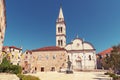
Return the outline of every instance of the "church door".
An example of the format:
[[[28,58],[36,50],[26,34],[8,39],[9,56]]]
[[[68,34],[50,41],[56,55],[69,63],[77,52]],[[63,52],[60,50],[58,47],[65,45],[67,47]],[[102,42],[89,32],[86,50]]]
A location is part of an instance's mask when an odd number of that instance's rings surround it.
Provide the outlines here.
[[[77,70],[82,70],[82,65],[81,61],[77,62],[76,61]]]
[[[76,66],[77,70],[82,70],[82,66],[81,57],[78,56],[76,60]]]

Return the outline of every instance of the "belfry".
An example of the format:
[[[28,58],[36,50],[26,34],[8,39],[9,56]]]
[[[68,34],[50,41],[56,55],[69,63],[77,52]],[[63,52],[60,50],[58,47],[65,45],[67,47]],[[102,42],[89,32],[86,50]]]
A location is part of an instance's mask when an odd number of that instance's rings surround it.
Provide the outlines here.
[[[60,7],[59,15],[57,20],[56,23],[56,46],[58,46],[62,48],[64,48],[66,45],[66,26],[63,14],[62,7]]]

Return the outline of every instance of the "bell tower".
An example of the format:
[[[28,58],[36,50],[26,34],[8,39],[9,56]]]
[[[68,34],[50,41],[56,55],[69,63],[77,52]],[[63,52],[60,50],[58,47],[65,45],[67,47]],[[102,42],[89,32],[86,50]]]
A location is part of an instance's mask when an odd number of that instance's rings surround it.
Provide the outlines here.
[[[58,19],[56,21],[56,46],[58,46],[62,48],[64,48],[66,45],[66,25],[64,19],[62,8],[62,6],[60,6],[60,9]]]

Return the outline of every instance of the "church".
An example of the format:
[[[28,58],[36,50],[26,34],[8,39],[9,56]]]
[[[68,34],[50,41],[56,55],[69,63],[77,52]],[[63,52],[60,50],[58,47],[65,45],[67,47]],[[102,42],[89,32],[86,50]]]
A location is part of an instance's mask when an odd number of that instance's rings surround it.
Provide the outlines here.
[[[49,46],[32,50],[31,51],[29,50],[24,53],[22,57],[21,64],[21,65],[23,68],[23,70],[31,72],[39,72],[56,71],[60,71],[62,69],[67,69],[67,65],[68,57],[72,64],[71,65],[71,69],[75,71],[86,70],[94,70],[96,67],[96,51],[94,47],[91,43],[85,41],[77,36],[73,41],[68,44],[66,42],[66,24],[64,18],[63,11],[61,6],[60,9],[58,17],[56,21],[56,46]]]
[[[56,46],[58,46],[62,48],[65,48],[67,51],[68,56],[70,57],[70,61],[72,62],[72,69],[75,70],[94,70],[96,67],[96,52],[94,46],[90,43],[85,41],[77,36],[71,43],[67,44],[66,43],[66,26],[63,14],[62,7],[60,7],[59,15],[57,20],[56,23]]]

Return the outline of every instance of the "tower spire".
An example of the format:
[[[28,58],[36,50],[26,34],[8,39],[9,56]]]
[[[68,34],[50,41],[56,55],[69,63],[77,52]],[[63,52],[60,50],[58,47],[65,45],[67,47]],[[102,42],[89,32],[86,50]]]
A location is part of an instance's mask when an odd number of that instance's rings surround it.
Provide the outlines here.
[[[58,18],[64,18],[62,9],[62,5],[60,5],[60,9]]]

